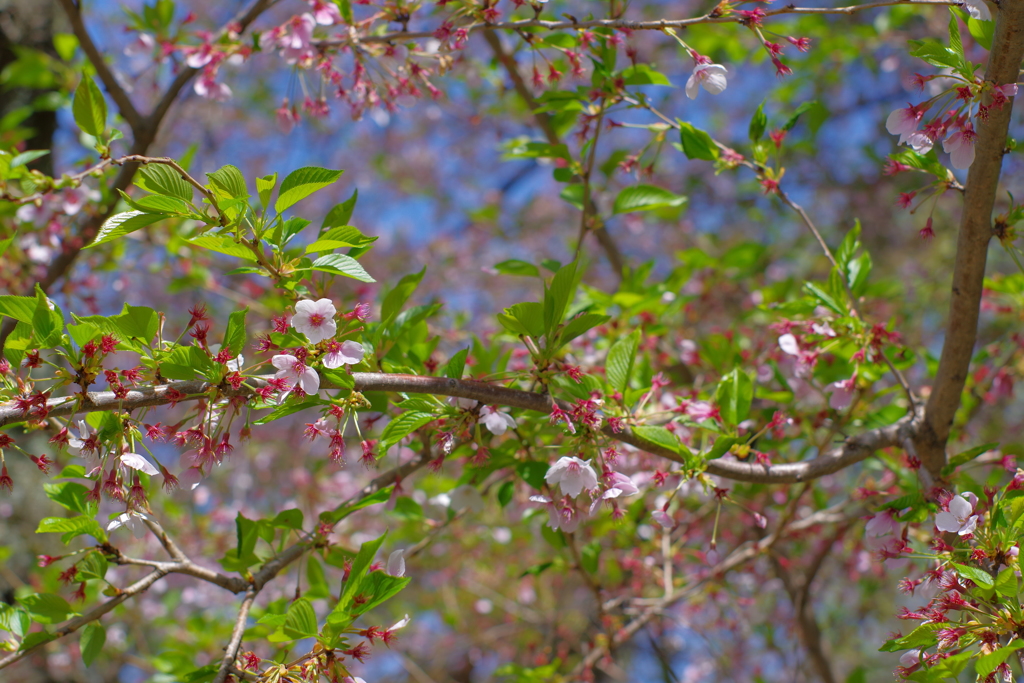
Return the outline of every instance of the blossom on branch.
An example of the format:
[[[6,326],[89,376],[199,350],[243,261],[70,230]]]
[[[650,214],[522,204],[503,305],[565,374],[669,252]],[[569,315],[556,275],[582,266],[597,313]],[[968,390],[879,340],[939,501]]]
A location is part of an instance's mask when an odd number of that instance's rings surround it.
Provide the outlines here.
[[[686,94],[689,99],[696,99],[700,86],[713,95],[719,94],[725,90],[727,85],[726,75],[727,71],[724,66],[711,63],[696,65],[686,84],[685,89]]]
[[[574,498],[578,496],[583,489],[591,490],[597,487],[597,476],[589,461],[585,461],[575,456],[564,456],[551,466],[545,476],[545,481],[551,486],[558,485],[564,493]]]
[[[319,389],[320,380],[316,371],[306,365],[293,355],[285,354],[279,354],[272,357],[272,363],[278,370],[275,377],[286,381],[289,389],[294,388],[297,384],[305,394],[315,394]]]
[[[973,533],[977,525],[979,516],[972,514],[977,498],[971,492],[952,497],[946,510],[937,514],[935,522],[936,528],[944,532],[956,533],[961,536]]]
[[[316,301],[302,300],[295,304],[296,313],[291,320],[291,326],[304,335],[314,344],[334,337],[337,331],[337,325],[334,319],[337,311],[330,299],[322,298]]]

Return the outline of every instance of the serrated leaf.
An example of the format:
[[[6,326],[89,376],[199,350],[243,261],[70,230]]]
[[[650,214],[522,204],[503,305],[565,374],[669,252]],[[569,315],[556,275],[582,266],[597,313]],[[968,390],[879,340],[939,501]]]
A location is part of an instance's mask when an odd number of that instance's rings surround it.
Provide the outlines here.
[[[33,618],[34,621],[45,624],[59,623],[76,614],[67,601],[59,595],[46,593],[37,593],[22,597],[19,602]]]
[[[261,203],[265,210],[269,208],[269,201],[277,181],[277,172],[263,177],[256,178],[256,187],[258,196]]]
[[[12,318],[21,322],[28,324],[32,323],[37,302],[35,297],[8,295],[0,295],[0,315]]]
[[[646,441],[676,453],[680,451],[681,442],[676,435],[664,427],[651,425],[641,425],[632,428],[632,432]]]
[[[393,419],[384,429],[381,434],[379,448],[382,455],[392,446],[396,444],[404,437],[435,419],[435,415],[431,413],[425,413],[416,411],[402,413]]]
[[[968,579],[972,581],[981,588],[985,589],[989,589],[993,588],[995,582],[991,574],[986,571],[979,568],[953,563],[953,565],[961,577]]]
[[[350,220],[358,199],[358,189],[355,189],[352,196],[344,202],[333,207],[328,213],[325,218],[321,228],[321,234],[335,227],[347,226]]]
[[[305,598],[298,598],[288,608],[283,629],[286,634],[297,639],[317,636],[318,628],[315,612],[309,600]]]
[[[87,76],[83,77],[75,91],[72,109],[74,120],[82,131],[97,138],[101,137],[105,131],[107,114],[107,106],[103,95],[93,80]]]
[[[148,226],[165,218],[164,214],[147,213],[136,210],[116,214],[105,221],[101,227],[94,241],[85,248],[93,248]]]
[[[276,212],[280,213],[317,191],[335,182],[344,172],[340,170],[333,170],[316,167],[303,167],[292,172],[282,182],[278,197],[274,207]]]
[[[327,272],[352,278],[367,283],[376,282],[355,259],[349,256],[341,254],[327,254],[316,259],[312,265],[312,269],[323,272]]]
[[[245,199],[248,195],[244,177],[239,169],[232,165],[225,165],[216,171],[206,174],[210,182],[210,186],[217,195],[235,199]]]
[[[187,240],[189,244],[220,253],[244,259],[255,263],[257,260],[251,249],[250,249],[236,241],[231,237],[219,235],[202,235],[197,237]]]
[[[999,665],[1005,662],[1008,657],[1016,651],[1024,647],[1024,641],[1017,639],[989,653],[980,655],[975,662],[976,673],[979,679],[983,680],[995,671]]]
[[[381,308],[381,326],[389,324],[398,314],[402,307],[418,286],[424,275],[426,268],[424,267],[420,272],[404,276],[384,298]]]
[[[609,349],[606,360],[606,376],[612,388],[621,393],[627,389],[639,345],[640,330],[635,330],[629,336],[619,340]]]
[[[584,313],[573,318],[565,323],[559,333],[559,343],[563,345],[568,343],[596,326],[604,324],[610,320],[610,316],[592,313]]]
[[[279,406],[271,413],[255,421],[254,424],[260,426],[295,413],[307,410],[323,404],[321,400],[317,398],[310,398],[303,401],[287,401]]]
[[[247,307],[240,311],[235,311],[230,314],[224,337],[222,347],[228,349],[234,356],[238,356],[243,350],[246,338],[246,329],[245,325],[246,315],[249,309]]]
[[[136,180],[136,185],[147,191],[157,195],[163,195],[179,199],[186,202],[191,202],[193,198],[193,186],[168,164],[145,164],[139,171],[140,178]]]
[[[625,188],[620,191],[614,202],[613,213],[617,214],[650,210],[667,207],[678,207],[687,203],[687,197],[673,193],[665,189],[649,185],[638,185]]]
[[[50,153],[50,150],[30,150],[21,153],[13,157],[10,162],[9,170],[13,170],[29,163]]]
[[[556,326],[560,324],[570,303],[575,295],[581,273],[578,272],[577,261],[573,261],[559,269],[552,279],[550,287],[545,287],[544,308],[544,332],[550,337]]]
[[[107,540],[106,534],[94,518],[82,516],[68,518],[51,517],[40,520],[35,533],[63,533],[62,542],[66,543],[79,535],[88,534],[102,542]]]

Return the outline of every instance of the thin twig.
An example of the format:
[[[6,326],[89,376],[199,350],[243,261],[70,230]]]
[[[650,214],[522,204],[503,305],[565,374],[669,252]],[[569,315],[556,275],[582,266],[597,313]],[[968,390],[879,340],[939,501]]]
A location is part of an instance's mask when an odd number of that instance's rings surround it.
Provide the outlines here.
[[[247,623],[249,611],[259,591],[255,587],[251,587],[247,592],[240,606],[234,627],[222,661],[212,683],[223,683],[230,672],[235,663]]]

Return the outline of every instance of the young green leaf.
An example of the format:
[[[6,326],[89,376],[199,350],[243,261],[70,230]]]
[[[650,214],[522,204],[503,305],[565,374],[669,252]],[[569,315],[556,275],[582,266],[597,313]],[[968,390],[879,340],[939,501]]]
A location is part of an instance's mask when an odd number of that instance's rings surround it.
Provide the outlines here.
[[[343,171],[339,170],[333,170],[315,167],[304,167],[294,171],[287,176],[282,183],[277,200],[274,207],[276,212],[280,213],[317,191],[333,183],[342,175]]]
[[[107,106],[103,95],[93,80],[88,76],[83,77],[75,91],[72,109],[73,116],[76,123],[82,131],[97,138],[101,137],[105,131],[107,114]]]

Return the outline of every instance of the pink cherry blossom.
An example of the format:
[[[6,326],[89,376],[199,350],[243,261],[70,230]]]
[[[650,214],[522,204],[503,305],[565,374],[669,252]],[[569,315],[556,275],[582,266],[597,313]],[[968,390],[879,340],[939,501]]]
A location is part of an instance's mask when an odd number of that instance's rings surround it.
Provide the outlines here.
[[[340,23],[342,18],[339,9],[333,2],[322,0],[308,0],[311,7],[313,16],[316,22],[321,25],[331,25]]]
[[[359,343],[349,340],[340,344],[332,340],[328,345],[327,352],[324,356],[324,366],[330,369],[334,369],[346,365],[354,365],[362,362],[365,352],[364,347]]]
[[[961,536],[972,533],[976,528],[979,516],[972,514],[974,506],[968,496],[973,494],[962,494],[951,499],[948,505],[948,510],[937,514],[935,522],[936,528],[944,532],[955,532]]]
[[[196,81],[193,88],[196,94],[202,97],[216,101],[222,102],[227,100],[231,97],[232,92],[229,86],[223,83],[219,83],[215,81],[216,71],[207,69]]]
[[[943,142],[943,148],[945,152],[949,153],[953,167],[959,169],[968,169],[972,164],[975,157],[975,141],[976,135],[971,124],[967,123]]]
[[[597,476],[589,461],[585,461],[575,456],[564,456],[551,466],[545,476],[545,481],[551,486],[558,485],[564,493],[574,498],[578,496],[583,489],[591,490],[597,487]]]
[[[675,520],[666,512],[662,510],[657,510],[652,513],[652,518],[662,527],[670,530],[675,527]]]
[[[314,344],[333,337],[337,331],[337,325],[334,319],[337,312],[331,300],[326,298],[322,298],[316,301],[308,300],[302,300],[295,304],[296,313],[291,320],[291,325],[299,332],[303,334]],[[360,345],[359,351],[363,350]]]
[[[891,134],[900,136],[899,144],[905,144],[910,136],[917,131],[924,114],[924,110],[919,110],[913,106],[895,110],[891,112],[886,121],[886,129]]]
[[[287,354],[279,354],[272,357],[272,363],[278,370],[276,378],[286,380],[291,388],[297,385],[307,394],[315,394],[319,389],[320,380],[318,374],[294,356]]]
[[[489,406],[484,406],[481,411],[479,422],[485,426],[492,434],[501,436],[509,428],[515,428],[517,425],[516,420],[506,413],[498,411],[497,407]]]
[[[541,503],[547,506],[549,517],[548,526],[553,529],[561,530],[567,533],[572,533],[578,528],[580,520],[580,515],[573,505],[564,500],[560,501],[556,501],[540,495],[535,495],[530,497],[530,501]]]
[[[686,95],[690,99],[695,99],[701,86],[712,95],[717,95],[724,91],[727,85],[726,75],[727,71],[723,65],[712,64],[697,64],[687,82],[685,88]]]

